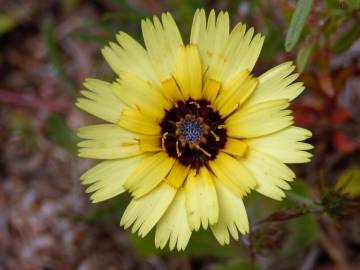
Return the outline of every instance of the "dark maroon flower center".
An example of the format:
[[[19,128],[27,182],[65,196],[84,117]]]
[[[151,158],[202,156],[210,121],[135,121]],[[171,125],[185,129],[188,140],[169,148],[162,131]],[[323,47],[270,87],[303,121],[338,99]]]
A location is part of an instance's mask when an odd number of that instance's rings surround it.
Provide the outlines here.
[[[220,149],[224,148],[226,141],[226,130],[224,124],[225,120],[220,116],[219,112],[215,110],[208,101],[203,99],[199,100],[190,100],[184,102],[179,100],[171,109],[166,111],[165,115],[160,124],[162,131],[162,136],[161,143],[163,148],[167,153],[171,157],[177,158],[183,165],[198,169],[202,166],[207,164],[207,161],[215,159]]]

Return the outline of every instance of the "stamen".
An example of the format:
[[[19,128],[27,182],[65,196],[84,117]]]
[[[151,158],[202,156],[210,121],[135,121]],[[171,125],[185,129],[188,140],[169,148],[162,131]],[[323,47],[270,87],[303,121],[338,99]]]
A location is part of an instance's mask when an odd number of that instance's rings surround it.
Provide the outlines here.
[[[195,101],[192,101],[188,103],[194,105],[198,108],[196,109],[199,109],[201,108],[200,104]]]
[[[167,120],[167,122],[175,126],[177,125],[175,121],[171,120]]]
[[[214,136],[212,137],[214,137],[216,142],[220,141],[220,137],[213,131],[211,129],[210,134]]]
[[[194,144],[194,147],[204,153],[206,156],[211,157],[211,154],[205,150],[200,146],[196,144]]]
[[[162,149],[166,152],[165,142],[167,135],[168,137],[168,132],[165,132],[162,136],[161,143],[162,141]]]
[[[217,129],[225,129],[226,126],[224,125],[219,125],[218,124]]]
[[[181,157],[182,153],[180,152],[179,145],[179,140],[177,140],[176,143],[176,152],[178,157]]]

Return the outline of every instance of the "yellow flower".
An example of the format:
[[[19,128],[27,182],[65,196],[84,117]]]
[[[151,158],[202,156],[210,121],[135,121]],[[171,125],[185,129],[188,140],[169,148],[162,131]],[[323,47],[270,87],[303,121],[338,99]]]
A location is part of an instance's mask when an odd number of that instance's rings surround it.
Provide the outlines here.
[[[193,231],[210,228],[220,244],[228,244],[231,236],[235,239],[249,231],[249,226],[243,198],[253,190],[279,201],[285,196],[283,189],[290,189],[288,182],[294,179],[295,175],[284,163],[307,163],[312,155],[305,151],[313,147],[302,141],[310,137],[311,133],[307,130],[294,126],[289,103],[304,90],[303,84],[295,81],[298,75],[292,73],[295,67],[289,62],[274,67],[257,78],[251,72],[263,46],[264,37],[240,23],[229,33],[229,17],[227,12],[221,12],[217,15],[212,10],[207,19],[204,10],[197,10],[194,17],[189,44],[185,45],[172,16],[168,13],[141,22],[145,48],[122,31],[116,36],[117,43],[112,42],[101,51],[106,59],[119,78],[112,83],[88,78],[83,85],[88,89],[81,92],[84,97],[77,100],[77,107],[110,123],[79,128],[78,135],[85,140],[80,143],[79,157],[106,159],[82,175],[83,184],[90,185],[86,192],[93,192],[90,199],[95,202],[106,200],[128,190],[132,198],[121,220],[122,225],[143,237],[155,227],[155,246],[162,248],[169,242],[170,249],[184,250]]]

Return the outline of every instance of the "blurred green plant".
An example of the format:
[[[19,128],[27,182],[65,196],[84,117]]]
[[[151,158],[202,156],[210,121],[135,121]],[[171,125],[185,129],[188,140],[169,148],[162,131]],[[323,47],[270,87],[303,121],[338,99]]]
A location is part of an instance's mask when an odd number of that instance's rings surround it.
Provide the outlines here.
[[[352,198],[355,198],[360,197],[360,167],[352,167],[354,168],[349,168],[344,171],[343,171],[335,185],[335,190],[339,191],[340,193],[348,196]]]
[[[68,151],[73,154],[75,154],[77,149],[76,145],[79,140],[73,131],[71,130],[67,127],[63,117],[57,114],[53,114],[46,120],[45,127],[45,131],[48,138],[61,146]]]
[[[117,223],[119,223],[119,220],[126,207],[130,201],[130,196],[127,194],[123,194],[125,195],[115,197],[108,201],[94,206],[88,212],[76,214],[70,213],[72,214],[64,214],[64,218],[65,217],[74,222],[78,222],[86,224],[98,226],[102,226],[111,224],[116,226]]]
[[[54,22],[52,17],[46,17],[43,22],[43,33],[44,43],[47,50],[49,59],[54,69],[59,80],[64,86],[70,96],[74,98],[77,94],[76,88],[75,86],[66,73],[63,63],[61,59],[60,51],[55,39],[54,26]]]
[[[321,214],[323,210],[322,206],[312,200],[310,196],[310,187],[307,182],[302,181],[298,180],[292,184],[292,190],[288,192],[287,196],[284,200],[284,206],[288,209],[293,209],[298,207],[302,208],[303,206],[306,210],[301,210],[304,214],[295,219],[289,220],[289,229],[291,233],[288,244],[284,250],[285,256],[293,256],[297,253],[307,248],[312,244],[318,239],[318,234],[319,230],[317,222],[317,215]]]
[[[21,114],[15,113],[11,119],[10,124],[10,129],[12,133],[19,137],[22,142],[27,146],[30,146],[31,148],[35,148],[37,149],[39,147],[37,139],[37,134],[35,129],[30,119],[29,119],[25,116]]]
[[[360,33],[360,25],[359,21],[355,21],[353,25],[344,33],[338,38],[332,48],[333,53],[341,53],[347,50],[359,39]]]
[[[210,257],[225,259],[240,257],[246,257],[246,251],[243,246],[234,241],[230,245],[222,246],[215,240],[211,232],[202,230],[192,234],[190,241],[190,243],[184,251],[177,253],[180,256],[203,257],[212,256]],[[135,248],[136,252],[141,256],[161,255],[166,256],[174,256],[174,252],[171,252],[167,247],[163,249],[157,249],[154,245],[154,229],[145,238],[141,238],[135,234],[131,234],[130,238],[132,243]]]
[[[237,259],[223,265],[212,268],[212,270],[256,270],[260,269],[258,266],[251,262],[245,260],[241,260]]]
[[[62,0],[62,2],[65,8],[71,10],[77,8],[80,3],[81,0]]]
[[[12,30],[18,25],[17,20],[13,17],[9,15],[5,14],[0,14],[0,37],[4,34],[11,31]]]
[[[273,205],[272,208],[267,210],[268,215],[260,218],[258,222],[254,224],[251,234],[251,241],[250,248],[254,256],[258,254],[276,255],[281,258],[294,256],[305,249],[317,240],[318,234],[318,229],[316,219],[316,215],[322,212],[322,207],[312,201],[309,195],[308,185],[304,182],[297,180],[292,185],[292,190],[288,192],[284,200]],[[264,204],[264,200],[257,200],[257,205],[253,208],[262,209]],[[276,210],[280,208],[282,210]]]
[[[298,71],[298,72],[302,73],[304,70],[306,66],[313,51],[314,47],[314,43],[315,42],[311,41],[304,44],[302,45],[297,54],[296,59],[296,64]]]
[[[360,213],[360,167],[354,167],[352,168],[348,168],[343,171],[335,183],[335,184],[329,187],[325,187],[322,183],[321,192],[321,203],[323,207],[325,212],[329,214],[337,223],[341,223],[344,219],[348,219]]]

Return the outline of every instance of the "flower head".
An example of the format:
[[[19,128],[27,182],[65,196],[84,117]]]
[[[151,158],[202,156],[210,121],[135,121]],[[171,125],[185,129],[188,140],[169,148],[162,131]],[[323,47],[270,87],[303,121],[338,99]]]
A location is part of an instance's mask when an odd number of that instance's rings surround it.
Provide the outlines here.
[[[116,36],[117,43],[112,42],[102,50],[103,56],[119,77],[112,83],[94,79],[87,79],[84,84],[87,90],[82,91],[83,98],[78,99],[76,106],[110,123],[79,128],[78,136],[84,139],[79,145],[79,156],[104,160],[81,176],[82,182],[87,185],[93,202],[103,201],[126,191],[131,194],[132,199],[121,220],[121,225],[143,236],[155,227],[155,246],[163,248],[168,242],[171,249],[185,249],[192,232],[201,228],[211,229],[216,239],[222,244],[228,244],[231,236],[236,239],[250,230],[243,201],[244,197],[253,190],[278,200],[285,196],[283,190],[290,188],[288,182],[294,180],[295,174],[284,164],[308,162],[311,155],[307,151],[313,147],[302,141],[311,136],[310,131],[294,126],[289,103],[304,90],[303,84],[295,81],[298,75],[293,73],[294,67],[288,62],[271,69],[259,77],[255,77],[251,72],[260,53],[264,37],[240,23],[229,33],[229,13],[211,11],[207,19],[204,10],[197,10],[194,17],[189,44],[185,45],[170,13],[142,21],[142,26],[145,48],[122,31]]]

